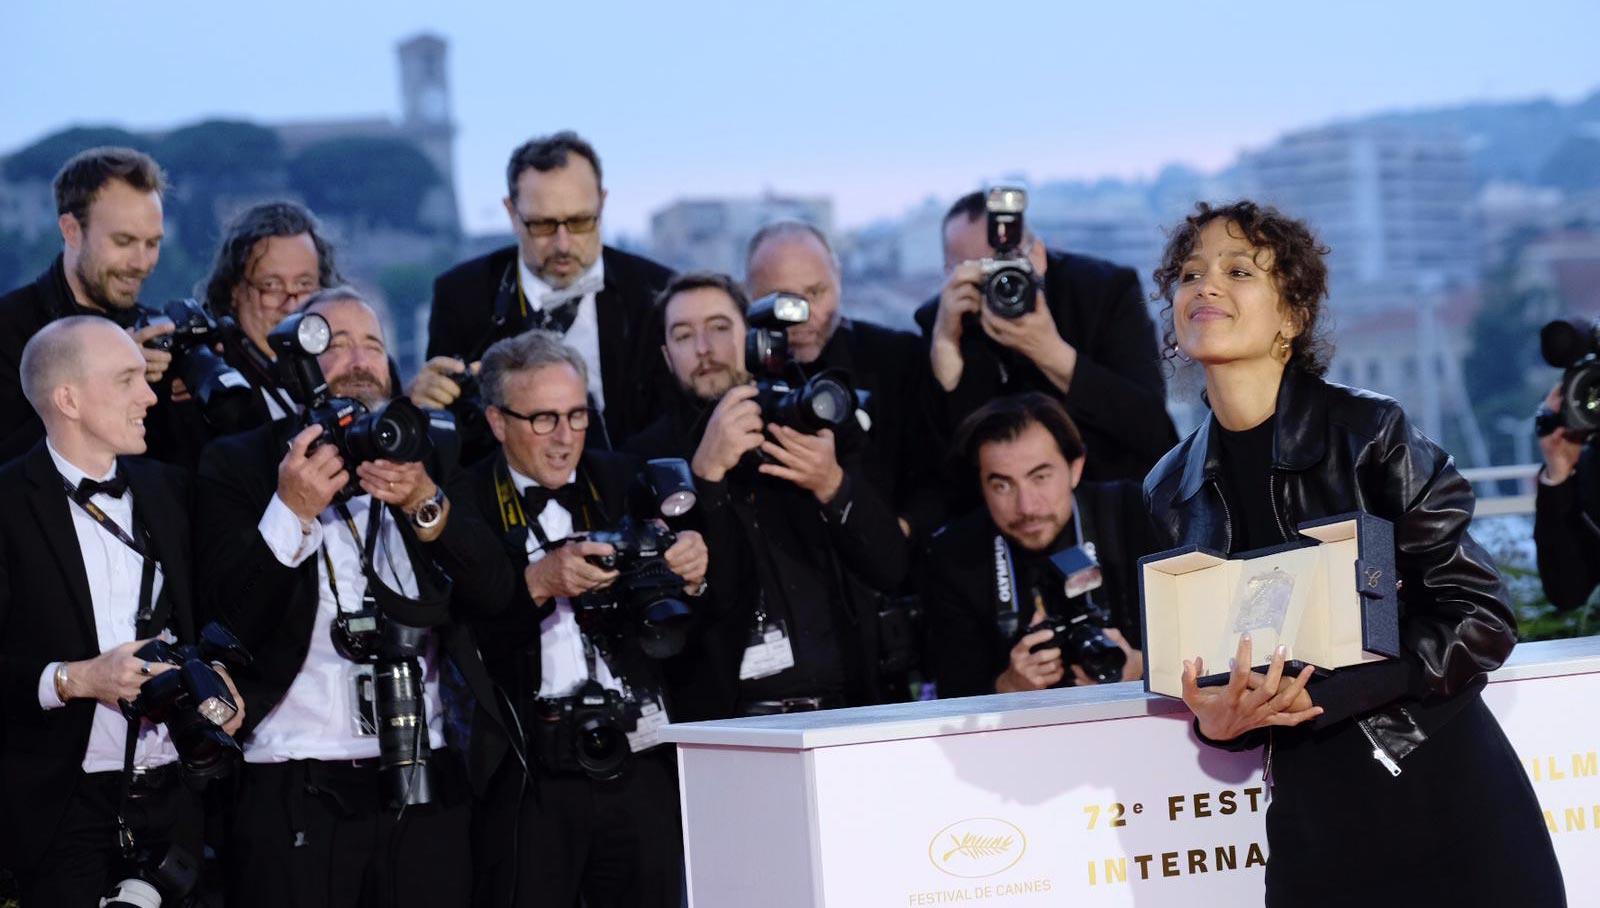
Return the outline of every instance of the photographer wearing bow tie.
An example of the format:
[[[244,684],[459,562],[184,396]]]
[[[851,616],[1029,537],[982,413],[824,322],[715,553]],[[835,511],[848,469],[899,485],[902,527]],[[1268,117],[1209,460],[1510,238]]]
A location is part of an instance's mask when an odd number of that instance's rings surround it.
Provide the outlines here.
[[[662,682],[661,654],[651,646],[650,627],[630,617],[639,600],[632,584],[641,574],[613,544],[586,538],[653,515],[637,512],[628,494],[644,463],[628,455],[584,448],[597,417],[586,405],[587,367],[582,355],[552,332],[535,330],[494,344],[484,355],[481,377],[489,424],[501,450],[472,469],[472,492],[481,513],[497,514],[505,557],[519,578],[501,616],[478,623],[479,646],[504,700],[501,705],[511,724],[477,722],[473,750],[490,780],[481,805],[478,849],[481,905],[571,905],[580,895],[590,908],[679,904],[682,858],[676,775],[670,747],[657,745],[655,732],[678,713]],[[655,597],[686,605],[688,615],[672,619],[677,625],[695,619],[709,558],[698,532],[684,529],[661,551],[666,573]],[[596,562],[614,557],[613,568]],[[573,733],[586,720],[586,734]]]
[[[646,258],[603,246],[601,234],[606,197],[599,156],[591,145],[571,131],[530,139],[512,153],[507,169],[507,196],[503,201],[517,243],[455,266],[436,279],[429,323],[428,360],[408,392],[418,406],[452,409],[464,436],[463,464],[471,464],[495,449],[480,399],[469,377],[490,344],[535,328],[554,331],[579,352],[587,365],[589,405],[600,414],[588,443],[614,450],[655,416],[659,391],[668,378],[644,330],[654,296],[669,280],[671,271]]]
[[[179,749],[188,739],[119,704],[145,701],[146,682],[178,667],[153,658],[146,648],[158,634],[179,643],[196,640],[190,573],[189,483],[178,469],[134,456],[146,451],[144,417],[157,398],[145,380],[146,362],[135,340],[106,318],[72,315],[44,326],[23,348],[21,386],[43,422],[46,438],[0,470],[0,495],[13,506],[0,527],[0,850],[18,875],[24,905],[93,906],[113,882],[134,876],[175,847],[197,863],[201,855],[199,784]],[[220,730],[231,735],[244,719],[238,709]],[[243,706],[228,681],[232,706]],[[163,891],[176,902],[182,893]]]
[[[470,903],[469,794],[465,763],[467,713],[459,709],[458,680],[477,698],[492,703],[493,695],[469,635],[456,617],[503,607],[511,579],[491,533],[458,487],[453,436],[436,430],[407,400],[393,398],[385,341],[376,314],[357,293],[345,286],[319,292],[269,337],[306,414],[217,440],[202,454],[198,515],[201,589],[207,602],[236,629],[257,658],[238,678],[251,714],[241,735],[245,758],[230,849],[229,904],[245,906],[464,906]],[[373,450],[400,439],[387,458]]]

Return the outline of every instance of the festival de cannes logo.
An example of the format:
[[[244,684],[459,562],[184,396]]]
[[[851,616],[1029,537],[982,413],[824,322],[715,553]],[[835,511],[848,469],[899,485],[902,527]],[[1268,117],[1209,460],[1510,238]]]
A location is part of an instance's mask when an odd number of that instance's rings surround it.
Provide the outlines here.
[[[954,823],[938,832],[929,844],[929,858],[936,868],[949,875],[965,878],[988,877],[1008,870],[1020,861],[1027,848],[1025,835],[1020,828],[1006,821],[994,818],[971,818]]]

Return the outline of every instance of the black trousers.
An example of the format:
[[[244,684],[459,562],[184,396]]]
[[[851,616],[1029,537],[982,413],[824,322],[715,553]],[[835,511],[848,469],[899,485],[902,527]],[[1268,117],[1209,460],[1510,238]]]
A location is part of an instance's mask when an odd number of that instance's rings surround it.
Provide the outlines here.
[[[478,815],[479,908],[575,908],[581,895],[584,908],[679,908],[682,891],[683,854],[676,767],[670,747],[658,747],[634,757],[625,776],[604,783],[579,774],[553,774],[535,764],[533,780],[526,780],[517,760],[508,759],[493,778]]]
[[[94,908],[112,885],[138,873],[141,858],[159,863],[171,845],[185,849],[197,866],[203,853],[203,812],[200,798],[180,782],[175,765],[161,771],[162,784],[151,786],[140,780],[131,788],[126,817],[140,854],[133,861],[125,860],[119,844],[116,816],[120,795],[120,772],[86,774],[66,806],[60,824],[40,863],[19,876],[22,908]],[[174,893],[163,893],[175,905]]]
[[[386,807],[383,782],[374,760],[360,763],[312,761],[244,765],[229,846],[228,905],[242,908],[465,908],[471,903],[470,802],[460,762],[450,750],[434,752],[434,801],[397,812]]]

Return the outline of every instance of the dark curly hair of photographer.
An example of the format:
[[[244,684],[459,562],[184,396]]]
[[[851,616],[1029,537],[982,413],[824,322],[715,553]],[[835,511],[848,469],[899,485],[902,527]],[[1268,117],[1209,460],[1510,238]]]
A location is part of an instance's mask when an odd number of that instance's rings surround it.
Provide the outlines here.
[[[1162,351],[1168,359],[1179,356],[1173,320],[1174,291],[1181,277],[1182,266],[1194,248],[1203,227],[1219,218],[1231,222],[1254,248],[1271,253],[1270,266],[1263,265],[1273,274],[1281,300],[1289,307],[1302,330],[1291,342],[1291,359],[1312,375],[1325,376],[1332,356],[1332,346],[1318,325],[1327,293],[1327,267],[1323,257],[1329,253],[1304,222],[1290,217],[1269,206],[1262,206],[1246,199],[1217,207],[1198,201],[1195,211],[1171,232],[1161,262],[1152,275],[1157,289],[1152,298],[1167,301],[1162,313]]]

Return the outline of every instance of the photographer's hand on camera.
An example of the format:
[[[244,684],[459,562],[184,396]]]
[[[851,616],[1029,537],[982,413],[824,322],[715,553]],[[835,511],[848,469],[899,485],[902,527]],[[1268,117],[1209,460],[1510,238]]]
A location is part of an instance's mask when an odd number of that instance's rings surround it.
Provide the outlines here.
[[[773,424],[768,427],[774,440],[761,443],[761,450],[776,462],[760,464],[759,469],[761,473],[789,481],[813,494],[819,503],[826,504],[837,495],[844,481],[844,472],[837,460],[834,435],[831,430],[823,429],[815,435],[809,435],[783,425]]]
[[[1566,481],[1572,474],[1578,463],[1585,437],[1571,432],[1564,428],[1558,428],[1538,439],[1544,463],[1542,479],[1548,484],[1558,485]],[[1556,413],[1561,406],[1561,385],[1557,383],[1543,402],[1544,408]]]
[[[982,296],[980,284],[982,277],[982,268],[976,261],[967,261],[952,270],[941,291],[932,334],[930,361],[933,374],[941,387],[947,392],[954,390],[959,383],[965,366],[960,350],[964,316],[982,311]]]
[[[530,598],[537,604],[555,597],[570,598],[607,586],[616,580],[619,572],[600,567],[586,560],[591,557],[615,554],[611,544],[583,541],[575,541],[555,548],[538,561],[530,564],[524,569],[524,578]]]
[[[425,408],[445,409],[461,397],[462,390],[460,384],[452,377],[468,371],[468,365],[460,359],[446,356],[437,356],[428,360],[419,371],[407,395],[416,406]],[[470,369],[475,375],[478,364],[474,363]]]
[[[146,342],[156,337],[174,332],[175,326],[169,322],[162,322],[134,330],[130,328],[129,333],[138,345],[146,363],[146,381],[153,385],[159,383],[172,363],[173,356],[170,351],[146,346]]]
[[[753,384],[734,386],[724,394],[715,407],[691,463],[692,472],[701,479],[719,483],[747,452],[760,447],[766,441],[760,407],[755,398],[758,391]]]
[[[1060,648],[1052,647],[1033,652],[1032,648],[1051,639],[1053,631],[1047,628],[1023,636],[1010,651],[1008,668],[996,679],[995,692],[1006,693],[1047,689],[1060,682],[1065,674]]]
[[[299,432],[291,441],[289,449],[279,466],[277,496],[305,525],[315,521],[318,515],[331,504],[335,495],[348,483],[349,475],[335,446],[331,444],[321,445],[308,454],[307,450],[322,431],[321,425],[311,425]]]
[[[1061,337],[1051,313],[1040,290],[1038,302],[1031,311],[1014,318],[1006,318],[997,315],[987,307],[981,307],[980,323],[985,333],[1000,346],[1013,350],[1032,361],[1060,392],[1065,393],[1070,386],[1077,362],[1077,349]]]
[[[676,542],[665,551],[664,556],[668,568],[684,579],[686,591],[692,592],[698,589],[705,579],[709,562],[708,549],[701,534],[691,529],[678,532]]]
[[[1143,679],[1143,656],[1141,651],[1133,648],[1119,630],[1107,626],[1102,632],[1123,651],[1125,659],[1122,670],[1121,681],[1134,681]],[[1073,675],[1075,686],[1086,686],[1100,683],[1088,675],[1081,666],[1072,663],[1069,667]]]
[[[138,697],[142,685],[156,675],[178,667],[162,662],[147,662],[134,654],[150,642],[151,638],[122,644],[91,659],[67,663],[61,691],[64,700],[83,698],[92,699],[114,706],[121,700],[132,701]]]

